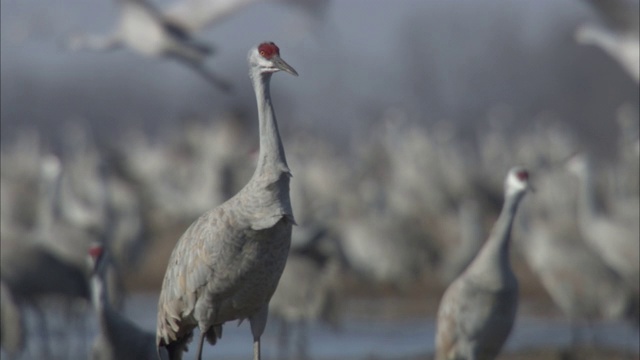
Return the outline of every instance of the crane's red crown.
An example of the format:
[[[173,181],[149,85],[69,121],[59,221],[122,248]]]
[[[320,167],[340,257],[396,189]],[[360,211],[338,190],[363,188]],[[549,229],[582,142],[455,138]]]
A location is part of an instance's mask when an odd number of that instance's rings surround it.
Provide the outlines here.
[[[516,173],[517,178],[521,181],[527,181],[529,178],[529,173],[525,170],[521,170]]]
[[[267,42],[260,44],[258,47],[258,51],[260,55],[266,59],[270,59],[275,55],[280,55],[279,50],[279,48],[272,42]]]
[[[89,248],[89,254],[93,259],[97,259],[98,258],[102,255],[103,249],[104,248],[100,245],[94,245]]]

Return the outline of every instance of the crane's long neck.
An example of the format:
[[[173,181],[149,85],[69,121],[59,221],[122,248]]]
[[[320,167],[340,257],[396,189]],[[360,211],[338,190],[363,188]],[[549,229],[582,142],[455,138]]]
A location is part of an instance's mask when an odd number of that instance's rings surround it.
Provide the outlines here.
[[[107,274],[108,268],[107,259],[103,258],[99,267],[94,273],[91,278],[92,301],[98,318],[101,334],[109,339],[117,338],[122,329],[118,327],[122,324],[121,316],[115,308],[113,308],[109,300],[109,294],[107,282]],[[126,334],[122,334],[121,335],[126,336]]]
[[[275,115],[272,105],[270,93],[270,85],[271,73],[260,73],[258,68],[253,68],[251,75],[252,79],[257,101],[259,121],[259,156],[256,170],[254,174],[254,178],[272,174],[278,178],[281,172],[290,172],[285,157],[284,147],[281,140]]]
[[[110,306],[108,296],[109,296],[106,283],[106,275],[107,269],[105,255],[103,255],[103,258],[99,259],[100,262],[91,277],[91,288],[92,302],[97,313],[101,319],[106,310],[109,310]]]
[[[106,303],[108,303],[104,281],[99,274],[93,274],[91,280],[92,302],[95,309],[98,314],[102,313]]]
[[[514,219],[520,201],[524,194],[519,192],[518,194],[508,194],[505,199],[501,212],[491,232],[490,236],[468,269],[468,273],[480,275],[482,279],[499,285],[505,280],[502,276],[512,273],[509,257],[509,252],[511,240],[511,233]]]

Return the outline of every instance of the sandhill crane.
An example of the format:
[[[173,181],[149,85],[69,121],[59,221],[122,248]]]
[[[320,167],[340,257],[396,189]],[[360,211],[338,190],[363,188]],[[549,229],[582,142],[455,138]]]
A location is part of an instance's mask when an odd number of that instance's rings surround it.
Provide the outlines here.
[[[583,24],[576,31],[575,35],[578,42],[584,44],[592,44],[600,47],[619,63],[623,68],[636,82],[640,81],[640,29],[638,15],[640,9],[637,0],[585,0],[597,12],[603,23],[602,25],[590,24]]]
[[[144,331],[113,308],[109,302],[108,287],[105,283],[110,260],[108,252],[99,244],[94,244],[89,248],[90,264],[92,268],[91,287],[93,304],[98,316],[100,332],[94,341],[90,359],[95,360],[155,360],[159,358],[155,343],[155,335],[151,332]],[[160,360],[168,359],[166,352],[161,352]]]
[[[555,303],[570,321],[574,332],[572,341],[577,342],[576,326],[582,321],[591,324],[595,321],[604,319],[608,320],[623,319],[637,321],[639,311],[637,302],[622,278],[617,273],[607,266],[597,254],[583,242],[574,221],[567,219],[566,213],[533,217],[526,228],[521,243],[525,259]]]
[[[593,248],[595,252],[599,254],[606,263],[628,282],[629,286],[638,294],[640,286],[640,231],[637,218],[632,221],[626,217],[616,217],[604,213],[597,207],[595,195],[594,180],[591,161],[586,154],[576,154],[566,164],[567,169],[579,178],[579,190],[577,216],[578,223],[581,234],[587,244]]]
[[[224,91],[230,91],[230,84],[221,79],[203,65],[206,58],[213,53],[212,48],[194,39],[191,33],[180,26],[167,20],[159,9],[147,0],[117,0],[120,10],[119,22],[115,30],[109,35],[104,36],[96,35],[77,35],[71,38],[68,45],[70,49],[75,50],[86,49],[98,51],[110,50],[125,46],[143,55],[155,57],[163,56],[175,59],[195,70],[211,83]]]
[[[11,359],[18,354],[24,349],[25,341],[25,327],[22,309],[14,297],[9,287],[2,281],[0,281],[0,345]]]
[[[259,118],[259,150],[257,167],[250,181],[233,197],[221,205],[205,213],[190,226],[178,241],[170,257],[159,299],[157,329],[157,347],[166,347],[172,359],[180,359],[196,325],[200,331],[197,359],[201,359],[204,337],[212,345],[221,337],[223,324],[227,321],[249,319],[254,342],[253,351],[255,360],[260,359],[260,338],[266,325],[269,301],[274,292],[285,265],[291,241],[292,224],[295,224],[289,196],[289,180],[291,176],[280,137],[274,111],[271,104],[270,83],[272,74],[281,70],[297,76],[297,72],[280,57],[279,49],[273,42],[264,42],[250,50],[248,57],[251,77],[256,94]]]
[[[515,319],[518,303],[518,282],[510,266],[509,253],[512,226],[519,203],[529,188],[529,173],[521,167],[514,167],[509,172],[506,178],[504,187],[505,197],[502,210],[489,238],[475,258],[467,268],[447,289],[442,297],[437,317],[436,352],[436,359],[494,359],[499,353],[511,330]]]
[[[574,179],[562,169],[552,168],[536,176],[536,184],[540,190],[533,199],[524,206],[520,220],[522,234],[518,242],[522,254],[532,271],[540,280],[554,302],[570,321],[573,330],[572,345],[578,341],[577,325],[584,323],[589,325],[598,320],[637,320],[640,310],[636,299],[624,281],[614,270],[610,268],[592,248],[586,244],[580,233],[574,212],[576,194],[566,190],[572,187]]]

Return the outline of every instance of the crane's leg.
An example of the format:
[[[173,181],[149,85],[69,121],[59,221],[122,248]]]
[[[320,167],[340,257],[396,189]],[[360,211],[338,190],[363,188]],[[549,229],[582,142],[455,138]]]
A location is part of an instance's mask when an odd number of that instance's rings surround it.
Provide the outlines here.
[[[196,358],[197,360],[201,360],[202,359],[202,355],[203,345],[205,337],[207,331],[206,330],[201,328],[200,335],[198,343],[197,355]]]
[[[258,337],[254,337],[253,350],[254,356],[254,360],[259,360],[261,359],[260,350],[260,338]]]
[[[254,340],[253,351],[254,349],[254,360],[260,360],[260,338],[266,326],[268,314],[268,304],[265,304],[258,312],[249,317],[250,326]]]

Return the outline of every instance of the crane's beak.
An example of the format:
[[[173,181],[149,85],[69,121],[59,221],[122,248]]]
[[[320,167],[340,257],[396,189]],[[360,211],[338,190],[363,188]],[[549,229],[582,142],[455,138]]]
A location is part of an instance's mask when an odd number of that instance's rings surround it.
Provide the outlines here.
[[[298,74],[295,69],[288,64],[278,56],[274,56],[271,60],[273,63],[275,67],[292,75],[297,76],[298,76]]]

